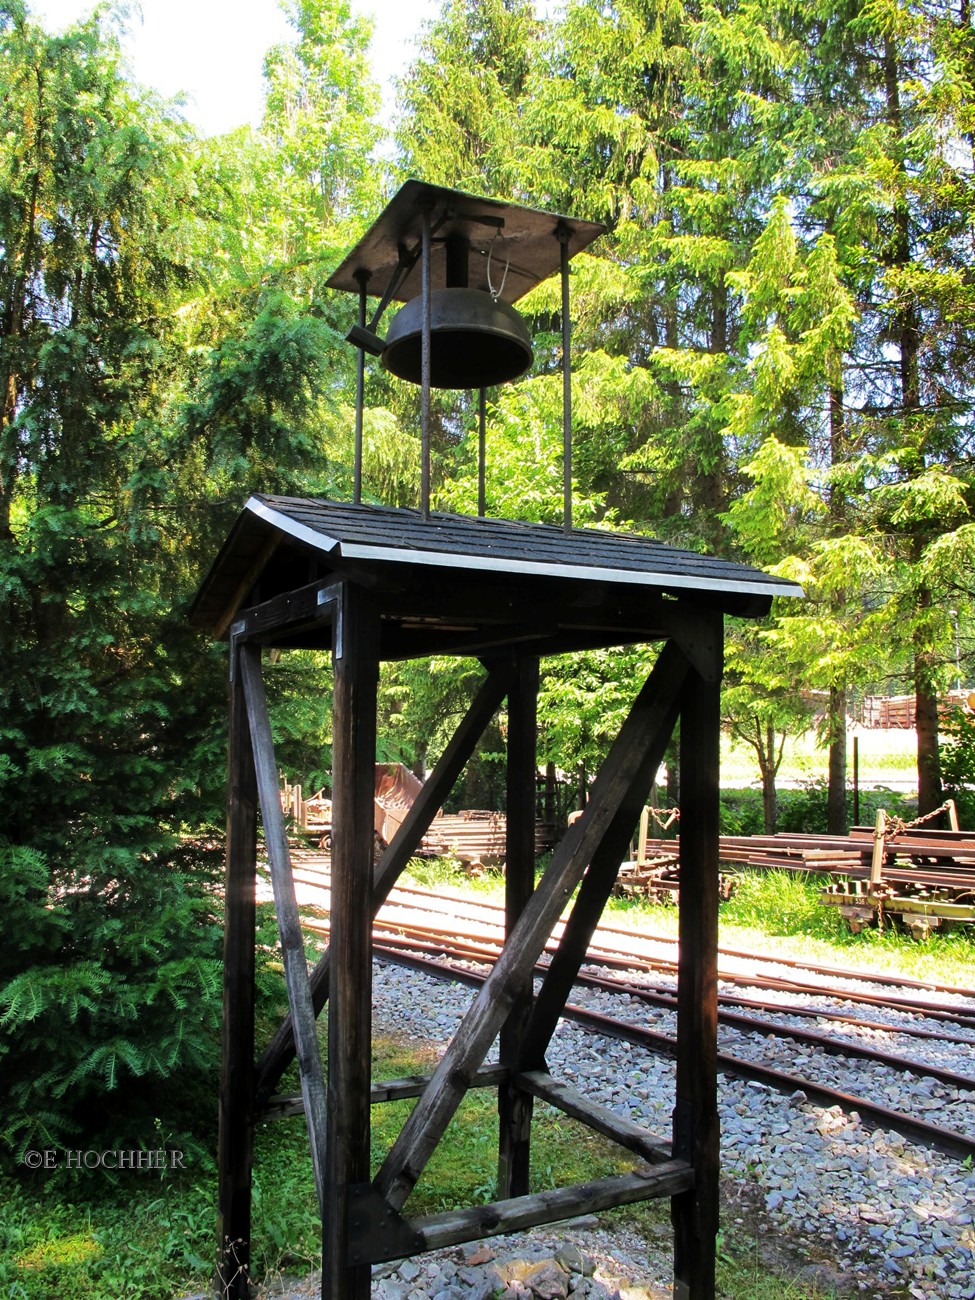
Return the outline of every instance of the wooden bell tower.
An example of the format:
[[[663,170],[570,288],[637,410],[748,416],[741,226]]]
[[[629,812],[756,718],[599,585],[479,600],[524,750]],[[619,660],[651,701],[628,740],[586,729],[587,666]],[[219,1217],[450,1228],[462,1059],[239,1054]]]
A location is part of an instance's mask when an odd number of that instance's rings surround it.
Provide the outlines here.
[[[253,1136],[284,1071],[296,1055],[323,1227],[322,1295],[329,1300],[366,1300],[372,1264],[650,1198],[669,1197],[674,1228],[674,1296],[704,1300],[714,1296],[714,1244],[718,1221],[719,1132],[716,1100],[719,729],[724,617],[762,617],[775,595],[800,595],[797,586],[744,566],[669,547],[643,536],[478,518],[432,513],[426,495],[417,511],[364,504],[259,495],[248,501],[196,598],[193,620],[230,644],[230,714],[223,1063],[220,1103],[218,1281],[224,1295],[240,1300],[248,1295]],[[372,920],[417,847],[496,710],[507,702],[506,942],[501,954],[423,1089],[408,1081],[373,1091],[371,1079]],[[677,1062],[672,1133],[652,1134],[608,1111],[548,1073],[546,1053],[668,743],[679,721],[682,807]],[[333,826],[329,948],[309,975],[305,958],[262,676],[262,651],[272,647],[329,650],[334,671]],[[653,642],[660,654],[609,751],[581,818],[567,830],[535,887],[534,816],[536,714],[540,658],[577,650]],[[478,230],[509,232],[507,252],[492,251],[497,276],[506,257],[511,294],[533,277],[531,240],[550,239],[557,267],[598,228],[414,184],[407,201],[398,197],[333,279],[362,287],[382,279],[371,265],[391,250],[400,288],[421,262],[420,382],[428,395],[434,346],[430,297],[434,238],[468,232],[466,257],[477,260]],[[483,680],[465,716],[392,842],[373,863],[373,811],[377,685],[380,662],[434,655],[470,655],[483,665]],[[422,1218],[409,1217],[408,1198],[467,1090],[496,1088],[500,1111],[499,1201]],[[642,1157],[642,1171],[536,1193],[528,1183],[533,1099],[546,1100]],[[255,1058],[254,961],[258,809],[270,865],[291,1012]],[[370,1105],[419,1093],[417,1105],[377,1170],[370,1167]],[[533,968],[577,887],[568,923],[536,996]],[[386,347],[365,315],[363,291],[356,343],[364,353]],[[328,1070],[323,1070],[315,1018],[328,1002]],[[500,1034],[500,1062],[485,1069],[486,1053]],[[528,230],[522,253],[514,235]]]

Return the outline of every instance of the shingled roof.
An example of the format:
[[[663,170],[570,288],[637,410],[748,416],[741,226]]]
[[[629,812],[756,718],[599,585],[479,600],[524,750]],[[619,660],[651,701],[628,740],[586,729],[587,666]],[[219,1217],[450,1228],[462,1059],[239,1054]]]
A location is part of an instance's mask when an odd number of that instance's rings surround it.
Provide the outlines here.
[[[718,607],[731,607],[725,597],[802,596],[799,585],[742,564],[674,547],[645,536],[574,527],[569,533],[556,526],[437,513],[424,519],[418,510],[260,494],[250,498],[199,591],[191,615],[193,622],[220,635],[276,550],[297,551],[316,557],[319,571],[352,577],[371,571],[390,574],[420,567],[433,578],[432,570],[489,578],[560,579],[682,594],[712,595]]]

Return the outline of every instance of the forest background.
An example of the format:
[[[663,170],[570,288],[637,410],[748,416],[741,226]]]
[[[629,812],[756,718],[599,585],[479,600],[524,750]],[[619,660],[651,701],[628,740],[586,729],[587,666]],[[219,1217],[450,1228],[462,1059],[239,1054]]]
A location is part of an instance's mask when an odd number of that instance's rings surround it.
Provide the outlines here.
[[[101,1132],[136,1145],[155,1123],[210,1133],[220,964],[219,841],[225,782],[225,653],[189,628],[186,614],[198,583],[251,491],[351,497],[355,353],[344,340],[357,304],[323,288],[330,272],[407,175],[601,221],[608,232],[574,263],[575,523],[645,532],[677,544],[750,561],[801,580],[808,596],[755,626],[729,625],[725,723],[756,749],[771,827],[782,737],[818,724],[829,760],[822,827],[845,827],[847,717],[864,691],[916,695],[920,811],[938,806],[947,786],[971,797],[975,735],[961,717],[939,729],[938,695],[972,675],[975,596],[975,34],[969,0],[720,0],[572,0],[543,21],[528,0],[448,0],[400,82],[396,131],[385,137],[367,61],[369,26],[341,0],[286,0],[295,39],[268,52],[262,125],[203,139],[170,103],[127,81],[117,42],[122,17],[107,6],[57,36],[42,30],[19,0],[2,0],[0,15],[0,898],[6,932],[0,955],[0,1129],[9,1153]],[[488,514],[558,523],[562,508],[558,290],[549,283],[521,302],[537,337],[531,376],[490,396],[487,462]],[[585,783],[646,667],[642,650],[545,662],[539,755]],[[473,687],[477,665],[437,660],[383,671],[380,759],[427,766]],[[308,788],[327,784],[330,762],[328,663],[295,653],[268,667],[279,762]],[[366,383],[364,496],[389,505],[418,501],[418,395],[373,367]],[[434,396],[434,508],[476,511],[476,415],[467,394]],[[466,777],[476,803],[494,798],[494,733]]]

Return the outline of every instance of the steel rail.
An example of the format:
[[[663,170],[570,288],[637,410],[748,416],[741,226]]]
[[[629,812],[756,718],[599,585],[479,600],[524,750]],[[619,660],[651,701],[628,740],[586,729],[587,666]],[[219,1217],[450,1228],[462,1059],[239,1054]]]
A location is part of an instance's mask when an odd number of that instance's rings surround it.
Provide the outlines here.
[[[822,1034],[727,1010],[722,1010],[719,1005],[718,1018],[720,1023],[752,1033],[770,1034],[815,1047],[830,1054],[875,1062],[895,1070],[925,1075],[951,1087],[975,1091],[975,1078],[896,1054]],[[636,986],[590,976],[580,976],[575,983],[582,986],[636,998],[654,1006],[676,1010],[676,997],[663,996],[645,991]]]
[[[900,1133],[911,1140],[962,1160],[975,1159],[975,1139],[964,1134],[923,1121],[903,1112],[880,1106],[869,1099],[828,1087],[803,1077],[748,1061],[729,1053],[719,1052],[717,1058],[721,1072],[764,1084],[778,1091],[791,1093],[800,1088],[811,1100],[828,1105],[838,1105],[846,1111],[856,1111],[861,1119]],[[676,1049],[676,1037],[614,1019],[571,1004],[565,1006],[564,1017],[593,1030],[646,1048],[656,1055],[672,1056]],[[377,950],[394,962],[445,979],[479,986],[486,977],[475,972],[377,945]]]
[[[933,981],[926,981],[907,976],[901,977],[830,964],[817,963],[781,955],[772,956],[721,944],[719,954],[747,960],[769,962],[819,975],[875,984],[885,987],[905,988],[963,996],[973,996],[972,990]],[[504,908],[487,900],[464,898],[456,890],[446,895],[433,896],[421,887],[397,885],[396,894],[418,897],[425,900],[427,911],[448,912],[442,900],[449,897],[451,905],[461,905],[467,912],[484,911],[501,914]],[[651,933],[631,927],[605,924],[599,926],[600,934],[615,934],[634,939],[676,946],[676,937],[655,932]]]
[[[719,998],[718,1022],[753,1033],[769,1034],[818,1048],[832,1055],[871,1061],[895,1070],[931,1077],[950,1087],[975,1091],[975,1077],[968,1076],[908,1057],[791,1026],[723,1009]],[[621,996],[630,996],[666,1010],[676,1010],[676,997],[671,993],[645,989],[633,984],[580,973],[574,982],[580,986]],[[491,950],[450,945],[455,956],[482,961],[494,959]],[[447,945],[427,942],[423,947],[430,953],[442,952]],[[890,1031],[889,1027],[876,1022],[857,1021],[873,1030]],[[410,938],[404,935],[399,941],[408,951],[412,945]],[[535,967],[536,976],[544,974],[548,967],[541,963]],[[766,1009],[778,1012],[779,1008],[769,1004],[762,1004]],[[943,1036],[931,1034],[943,1042]],[[390,947],[388,938],[381,941]],[[964,1043],[972,1040],[956,1040]]]
[[[898,1010],[940,1022],[975,1029],[975,1009],[911,998],[900,998],[891,995],[817,984],[775,976],[723,971],[719,973],[719,982],[748,988],[752,987],[778,991],[804,993],[872,1006]],[[587,955],[587,962],[624,969],[639,969],[669,973],[676,972],[676,963],[664,958],[629,956],[608,951],[594,944]],[[391,927],[404,934],[414,933],[418,936],[439,934],[429,927],[399,923]],[[495,942],[491,936],[483,936],[497,951],[502,941],[500,934]]]
[[[819,975],[898,989],[904,988],[974,998],[975,991],[957,986],[922,980],[907,976],[901,977],[824,963],[817,963],[781,955],[773,955],[722,945],[718,947],[720,955],[782,966]],[[421,887],[397,885],[390,898],[405,895],[425,899],[425,905],[419,909],[453,916],[444,900],[449,899],[450,906],[459,905],[467,912],[482,911],[503,914],[503,907],[488,900],[464,898],[457,892],[435,896]],[[676,937],[625,926],[600,924],[599,935],[617,935],[642,942],[657,943],[676,947]],[[325,855],[310,855],[310,859],[325,860]],[[296,852],[295,861],[309,861]],[[318,883],[312,878],[308,883]]]
[[[775,975],[722,971],[719,976],[721,984],[804,994],[896,1010],[975,1031],[975,1008],[956,1007],[949,1004],[811,983]],[[497,926],[489,933],[482,933],[462,944],[454,937],[450,940],[428,925],[407,922],[403,919],[387,922],[380,911],[375,930],[377,936],[391,931],[406,936],[413,936],[417,942],[433,941],[439,944],[449,944],[455,955],[478,959],[488,953],[498,953],[503,941],[502,931]],[[590,963],[628,970],[636,969],[670,974],[676,971],[676,963],[668,958],[622,954],[594,944],[587,955]],[[777,957],[769,957],[734,949],[723,949],[724,954],[773,965],[780,964],[793,969],[853,978],[862,983],[876,983],[894,988],[901,987],[892,976],[871,977],[867,972],[848,972],[839,967],[806,965]],[[397,887],[391,897],[397,909],[457,919],[451,912],[422,891]],[[971,996],[971,991],[945,986],[936,986],[919,981],[906,981],[905,986],[939,991],[958,996]],[[647,936],[629,929],[601,927],[602,932],[647,941]],[[397,895],[407,892],[425,899],[424,907],[404,902]],[[466,910],[501,911],[493,904],[479,902],[468,904]],[[318,888],[326,887],[318,878],[301,875],[299,879]],[[651,942],[672,942],[655,935]],[[922,1027],[917,1027],[917,1036],[925,1036]]]

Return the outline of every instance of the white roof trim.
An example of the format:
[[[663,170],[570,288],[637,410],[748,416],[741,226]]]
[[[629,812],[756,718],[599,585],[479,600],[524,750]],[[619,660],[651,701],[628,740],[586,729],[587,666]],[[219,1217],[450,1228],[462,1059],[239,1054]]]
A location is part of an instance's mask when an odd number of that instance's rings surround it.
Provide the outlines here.
[[[669,574],[631,570],[610,569],[592,566],[544,563],[493,557],[379,547],[358,543],[343,543],[341,553],[345,558],[421,564],[433,566],[575,578],[662,587],[738,592],[767,595],[802,596],[802,589],[793,583],[775,581],[760,583],[745,580],[716,579],[691,575]]]
[[[456,568],[586,579],[664,588],[742,593],[772,596],[800,597],[805,594],[797,583],[775,579],[759,582],[745,578],[733,579],[606,568],[592,566],[538,562],[486,556],[388,547],[347,541],[341,544],[341,553],[344,558]],[[246,507],[293,537],[326,552],[335,550],[339,541],[306,526],[255,499],[251,498]]]
[[[329,552],[335,549],[339,544],[338,540],[306,526],[269,506],[252,496],[246,504],[246,508],[296,539],[307,543],[322,551]]]

